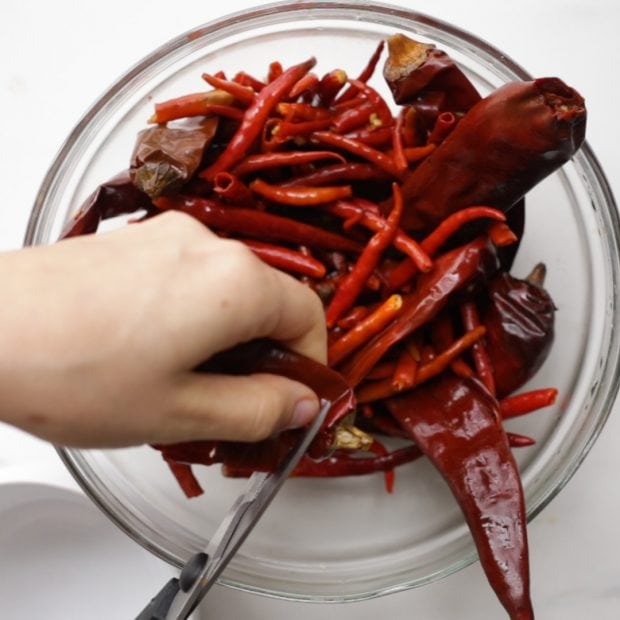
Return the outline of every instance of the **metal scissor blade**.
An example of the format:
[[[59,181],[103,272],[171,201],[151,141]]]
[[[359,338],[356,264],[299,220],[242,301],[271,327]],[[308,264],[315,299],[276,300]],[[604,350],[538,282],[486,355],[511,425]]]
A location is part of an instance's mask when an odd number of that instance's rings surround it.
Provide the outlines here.
[[[291,450],[273,473],[257,472],[252,475],[244,492],[238,497],[212,537],[203,554],[198,554],[189,562],[198,557],[206,558],[199,572],[191,577],[192,585],[183,589],[183,572],[181,578],[181,588],[175,597],[166,616],[166,620],[185,620],[203,598],[222,572],[269,505],[286,479],[292,472],[308,448],[324,421],[331,405],[328,401],[322,400],[320,412],[295,448]]]

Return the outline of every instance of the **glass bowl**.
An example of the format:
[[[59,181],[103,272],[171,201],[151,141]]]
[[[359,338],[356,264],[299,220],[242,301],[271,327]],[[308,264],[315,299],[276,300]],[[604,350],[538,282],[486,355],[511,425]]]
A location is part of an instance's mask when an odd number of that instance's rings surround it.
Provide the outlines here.
[[[353,76],[362,68],[379,40],[397,31],[438,45],[454,58],[484,94],[507,81],[531,78],[525,71],[498,50],[460,29],[414,12],[385,5],[348,2],[303,2],[273,4],[206,24],[167,43],[130,70],[95,103],[68,138],[46,176],[34,206],[26,237],[26,244],[52,243],[85,198],[97,185],[127,166],[135,136],[152,112],[153,102],[204,88],[199,77],[204,70],[234,72],[242,69],[261,76],[274,59],[290,65],[312,54],[318,58],[318,72],[341,66]],[[398,469],[394,494],[385,494],[381,474],[359,478],[290,480],[221,578],[222,584],[277,597],[316,601],[358,600],[423,585],[465,567],[475,559],[475,549],[459,510],[438,473],[424,460]],[[528,387],[557,386],[560,396],[555,407],[508,423],[510,430],[536,437],[536,446],[515,451],[523,476],[529,519],[535,516],[568,481],[596,439],[608,415],[617,390],[619,339],[612,321],[618,310],[618,218],[609,186],[591,150],[586,144],[566,166],[536,187],[527,197],[526,231],[512,273],[524,276],[536,262],[544,261],[548,268],[548,287],[558,307],[555,343],[549,358]],[[183,495],[156,451],[144,447],[120,450],[60,450],[62,458],[88,495],[134,540],[176,566],[203,546],[245,482],[222,478],[217,468],[195,468],[206,494],[190,502]],[[378,86],[383,80],[379,74],[372,82]]]

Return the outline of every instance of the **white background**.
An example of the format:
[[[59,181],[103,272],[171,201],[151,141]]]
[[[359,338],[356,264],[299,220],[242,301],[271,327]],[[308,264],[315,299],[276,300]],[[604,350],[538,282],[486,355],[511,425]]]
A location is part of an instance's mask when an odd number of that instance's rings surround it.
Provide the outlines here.
[[[170,38],[201,23],[257,3],[240,0],[229,0],[225,3],[140,0],[95,3],[60,0],[39,3],[25,0],[0,0],[0,250],[19,248],[35,193],[58,147],[81,115],[100,93],[133,63]],[[506,6],[496,0],[457,1],[421,0],[393,2],[443,19],[471,31],[503,50],[535,76],[558,75],[585,95],[589,111],[588,140],[606,170],[613,189],[620,194],[618,110],[620,106],[619,46],[620,4],[615,0],[515,0]],[[568,486],[530,526],[533,596],[539,619],[581,620],[585,616],[598,620],[611,620],[620,617],[620,483],[620,452],[617,448],[620,420],[613,414],[596,446]],[[381,615],[392,620],[497,619],[505,618],[476,564],[454,576],[421,589],[365,603],[336,606],[281,603],[217,587],[208,599],[208,617],[224,620],[294,618],[304,620],[329,618],[371,620]],[[0,468],[24,460],[50,456],[50,447],[0,425]],[[7,601],[1,601],[3,618],[18,620],[6,608]],[[1,557],[0,564],[11,563],[10,557]]]

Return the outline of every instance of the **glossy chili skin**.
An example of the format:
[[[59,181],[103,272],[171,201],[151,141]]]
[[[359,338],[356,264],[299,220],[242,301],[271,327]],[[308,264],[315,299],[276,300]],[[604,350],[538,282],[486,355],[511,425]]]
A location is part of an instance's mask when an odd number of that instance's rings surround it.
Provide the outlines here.
[[[585,135],[586,115],[583,98],[574,90],[556,78],[545,78],[532,81],[508,83],[472,107],[438,148],[405,177],[402,189],[407,208],[402,224],[404,228],[417,229],[434,226],[452,212],[473,205],[482,204],[506,211],[537,183],[568,161],[582,143]]]
[[[387,404],[391,414],[442,474],[463,512],[475,542],[481,562],[490,583],[512,620],[532,620],[534,616],[529,594],[528,552],[524,498],[518,469],[511,452],[508,441],[499,421],[500,415],[498,403],[477,381],[447,373],[402,397],[391,399]]]
[[[87,198],[77,213],[67,225],[61,235],[61,239],[74,236],[95,233],[102,220],[139,211],[143,209],[149,211],[154,209],[149,197],[144,193],[135,187],[131,180],[129,171],[125,170],[101,185]]]
[[[342,373],[352,386],[357,386],[370,370],[392,346],[434,318],[447,304],[451,295],[467,286],[492,275],[498,267],[497,255],[494,246],[484,237],[479,237],[469,243],[448,252],[437,258],[431,271],[420,276],[414,291],[403,297],[403,309],[397,318],[357,353],[353,356]]]
[[[537,372],[549,353],[554,337],[555,306],[547,291],[540,286],[514,277],[507,273],[500,273],[488,284],[488,301],[482,310],[481,319],[487,330],[486,338],[487,350],[494,372],[497,396],[503,398],[516,390]]]

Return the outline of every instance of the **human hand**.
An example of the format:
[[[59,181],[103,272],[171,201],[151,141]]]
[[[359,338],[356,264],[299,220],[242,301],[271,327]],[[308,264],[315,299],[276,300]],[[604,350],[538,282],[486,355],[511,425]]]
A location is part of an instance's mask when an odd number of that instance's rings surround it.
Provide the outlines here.
[[[168,213],[111,233],[65,240],[52,246],[30,248],[0,255],[0,278],[4,292],[0,341],[0,419],[59,444],[87,447],[205,439],[257,441],[285,427],[302,426],[318,413],[318,398],[308,387],[283,377],[263,374],[245,377],[195,373],[192,369],[215,353],[256,338],[269,337],[321,362],[326,362],[326,335],[321,301],[309,288],[285,274],[265,265],[239,242],[221,239],[185,214]]]

